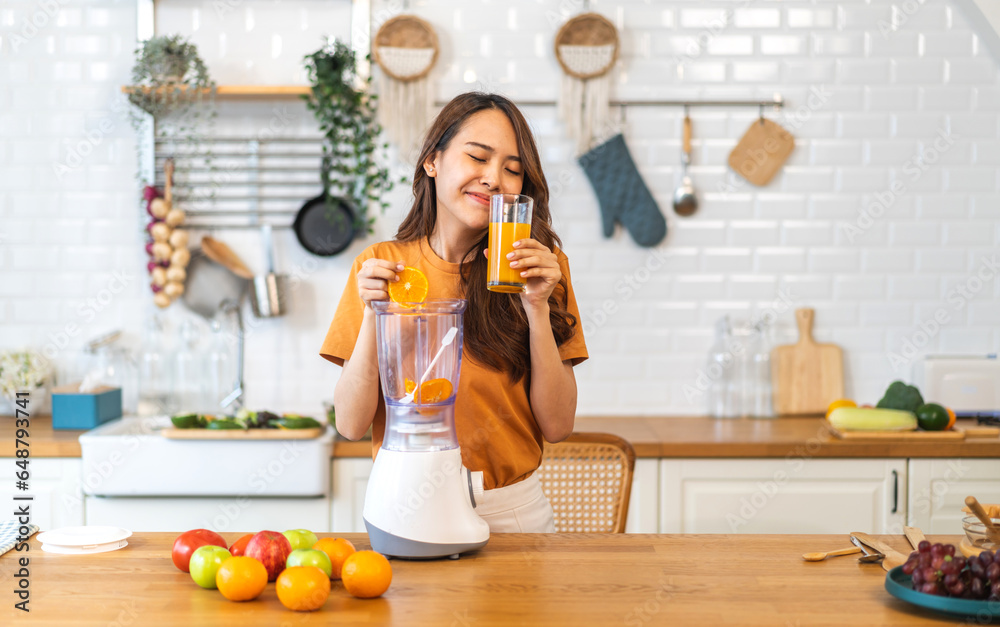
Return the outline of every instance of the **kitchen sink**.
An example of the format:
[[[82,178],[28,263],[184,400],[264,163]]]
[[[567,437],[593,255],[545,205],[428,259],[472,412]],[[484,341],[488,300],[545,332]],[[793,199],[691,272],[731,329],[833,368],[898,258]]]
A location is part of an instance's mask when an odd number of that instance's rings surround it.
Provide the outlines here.
[[[238,496],[253,497],[326,496],[329,492],[333,430],[329,425],[322,435],[314,439],[276,440],[176,440],[163,437],[159,431],[172,425],[168,416],[143,418],[127,417],[106,423],[80,436],[84,494],[95,496]]]

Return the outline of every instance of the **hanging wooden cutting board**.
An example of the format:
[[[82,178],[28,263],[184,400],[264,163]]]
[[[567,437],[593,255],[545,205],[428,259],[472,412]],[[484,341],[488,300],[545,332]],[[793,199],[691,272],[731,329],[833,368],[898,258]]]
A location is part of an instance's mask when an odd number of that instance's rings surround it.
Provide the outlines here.
[[[731,169],[754,185],[763,186],[768,184],[785,162],[795,146],[794,138],[789,132],[775,122],[762,117],[753,123],[730,154],[728,162]]]
[[[795,311],[799,334],[798,344],[779,346],[772,350],[772,367],[773,400],[775,415],[786,415],[824,414],[832,401],[844,397],[843,357],[841,348],[833,344],[819,344],[812,338],[814,310],[810,308],[802,308]]]

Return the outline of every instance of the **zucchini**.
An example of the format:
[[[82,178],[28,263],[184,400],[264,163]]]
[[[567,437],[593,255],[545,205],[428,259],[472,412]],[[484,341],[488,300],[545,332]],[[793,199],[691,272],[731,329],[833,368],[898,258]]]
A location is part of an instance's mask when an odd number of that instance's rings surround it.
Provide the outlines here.
[[[833,410],[830,414],[828,419],[831,425],[842,431],[911,431],[917,429],[917,418],[912,412],[892,409],[840,407]]]

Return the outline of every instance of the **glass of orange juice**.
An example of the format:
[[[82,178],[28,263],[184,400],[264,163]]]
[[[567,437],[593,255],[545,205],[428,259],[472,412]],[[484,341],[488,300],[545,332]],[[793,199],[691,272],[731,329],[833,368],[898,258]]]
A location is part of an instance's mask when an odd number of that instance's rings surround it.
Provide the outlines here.
[[[511,194],[496,194],[491,197],[491,208],[488,245],[489,251],[488,279],[487,288],[495,292],[525,292],[527,283],[520,275],[520,268],[511,268],[507,255],[514,250],[513,242],[530,237],[533,203],[533,199],[525,195]]]

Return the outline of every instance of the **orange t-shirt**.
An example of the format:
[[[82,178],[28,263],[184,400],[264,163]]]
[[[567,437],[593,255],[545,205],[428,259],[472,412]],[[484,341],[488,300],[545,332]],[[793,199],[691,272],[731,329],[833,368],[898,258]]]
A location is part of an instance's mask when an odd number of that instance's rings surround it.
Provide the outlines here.
[[[484,471],[484,488],[491,489],[516,483],[529,476],[541,463],[543,436],[534,418],[523,380],[511,385],[506,374],[480,364],[464,353],[462,361],[455,410],[455,423],[464,465],[472,471]],[[365,308],[357,290],[357,273],[365,259],[376,258],[392,261],[403,260],[406,265],[419,269],[427,276],[429,285],[428,299],[463,298],[458,264],[444,261],[430,248],[425,239],[412,242],[383,242],[370,246],[356,258],[339,304],[320,352],[321,356],[341,366],[351,357],[359,334]],[[561,271],[567,282],[567,308],[578,320],[574,335],[559,347],[560,358],[575,365],[588,357],[581,327],[580,316],[571,283],[567,256],[556,249]],[[377,452],[385,435],[385,407],[380,388],[379,401],[373,424],[373,457]]]

